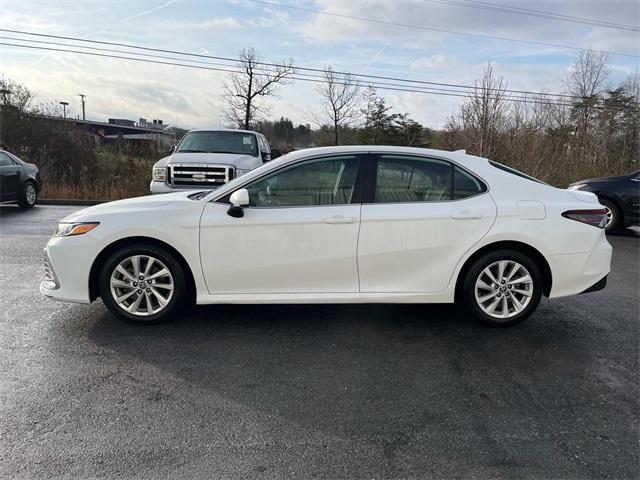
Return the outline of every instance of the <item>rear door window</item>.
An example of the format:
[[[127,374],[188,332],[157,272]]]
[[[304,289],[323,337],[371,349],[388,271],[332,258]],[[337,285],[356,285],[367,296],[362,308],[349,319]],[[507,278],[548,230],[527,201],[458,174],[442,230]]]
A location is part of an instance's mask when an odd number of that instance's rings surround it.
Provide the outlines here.
[[[378,156],[374,194],[374,203],[395,203],[436,202],[460,199],[477,195],[487,190],[486,185],[473,175],[445,160],[422,157],[384,154]]]

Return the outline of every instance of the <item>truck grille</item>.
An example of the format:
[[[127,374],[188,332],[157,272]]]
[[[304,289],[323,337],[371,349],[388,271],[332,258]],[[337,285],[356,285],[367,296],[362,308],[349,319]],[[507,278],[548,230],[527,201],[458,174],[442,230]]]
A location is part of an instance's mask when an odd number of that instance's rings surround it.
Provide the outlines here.
[[[234,177],[234,167],[223,165],[214,165],[174,164],[169,166],[169,175],[171,185],[175,186],[196,187],[216,188],[222,186]]]

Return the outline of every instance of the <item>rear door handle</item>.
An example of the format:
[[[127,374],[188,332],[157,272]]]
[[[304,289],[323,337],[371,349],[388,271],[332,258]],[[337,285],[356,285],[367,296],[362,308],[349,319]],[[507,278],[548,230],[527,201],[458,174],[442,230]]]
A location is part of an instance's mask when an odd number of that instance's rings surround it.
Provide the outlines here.
[[[355,223],[359,220],[358,219],[354,217],[345,217],[342,215],[335,215],[331,217],[323,219],[323,222],[327,224],[350,224]]]
[[[460,220],[466,220],[479,219],[484,218],[482,214],[478,212],[474,212],[468,211],[464,210],[466,211],[461,211],[451,215],[452,220],[453,219]]]

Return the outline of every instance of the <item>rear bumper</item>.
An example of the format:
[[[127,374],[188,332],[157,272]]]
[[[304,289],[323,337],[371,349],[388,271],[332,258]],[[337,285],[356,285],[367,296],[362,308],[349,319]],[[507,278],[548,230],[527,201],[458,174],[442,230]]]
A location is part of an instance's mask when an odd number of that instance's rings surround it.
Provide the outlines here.
[[[606,287],[608,275],[607,275],[590,287],[582,292],[580,293],[582,294],[589,293],[602,290]]]
[[[553,255],[546,257],[550,267],[552,276],[552,287],[549,297],[554,298],[600,290],[606,285],[606,278],[610,271],[612,248],[603,233],[601,238],[596,244],[592,250],[586,252],[569,254]]]

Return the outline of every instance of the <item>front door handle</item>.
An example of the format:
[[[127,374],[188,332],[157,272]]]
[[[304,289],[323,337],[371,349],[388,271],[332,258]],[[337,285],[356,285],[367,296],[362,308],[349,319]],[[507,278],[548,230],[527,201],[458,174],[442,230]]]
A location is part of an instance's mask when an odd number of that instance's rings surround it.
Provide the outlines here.
[[[327,224],[349,224],[356,223],[358,219],[354,217],[345,217],[342,215],[335,215],[331,217],[323,219],[323,222]]]
[[[466,211],[461,211],[451,215],[452,220],[453,219],[460,220],[466,220],[479,219],[484,218],[482,214],[478,212],[473,212],[465,210]]]

